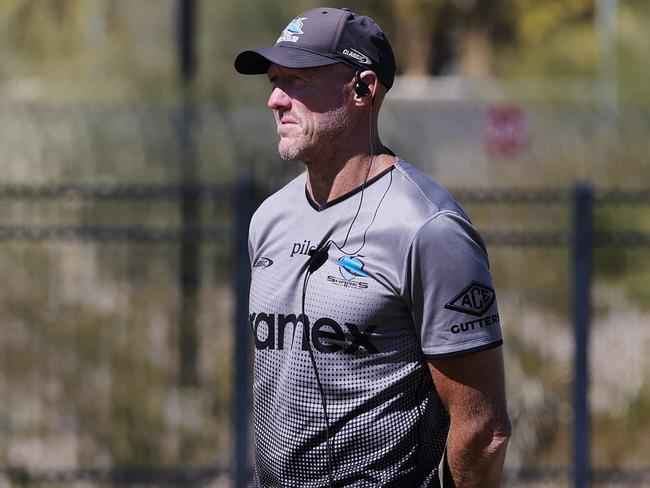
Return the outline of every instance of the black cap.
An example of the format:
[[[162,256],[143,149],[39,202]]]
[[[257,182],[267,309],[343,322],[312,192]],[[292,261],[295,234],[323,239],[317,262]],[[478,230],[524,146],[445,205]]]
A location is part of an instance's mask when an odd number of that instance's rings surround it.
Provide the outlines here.
[[[393,85],[396,67],[394,55],[391,47],[381,28],[369,17],[356,14],[348,9],[324,8],[314,8],[301,13],[288,24],[273,47],[252,49],[241,52],[235,59],[235,67],[238,72],[244,74],[261,74],[266,73],[271,62],[284,67],[293,68],[304,68],[324,66],[341,62],[360,70],[371,70],[376,73],[380,82],[388,89]]]

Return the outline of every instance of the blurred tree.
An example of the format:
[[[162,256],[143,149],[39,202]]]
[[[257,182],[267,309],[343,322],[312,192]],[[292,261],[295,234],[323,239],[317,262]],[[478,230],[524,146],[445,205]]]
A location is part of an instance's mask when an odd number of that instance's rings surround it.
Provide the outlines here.
[[[175,97],[177,93],[174,27],[175,0],[1,0],[0,5],[0,82],[20,77],[40,80],[48,97],[55,97],[57,85],[66,95],[93,99],[110,97],[161,100]],[[561,76],[597,76],[598,55],[594,29],[595,0],[356,0],[352,8],[376,18],[394,45],[400,74],[433,75],[445,74],[518,76],[545,78]],[[238,76],[231,67],[237,51],[250,46],[271,44],[291,17],[301,10],[320,6],[320,0],[299,0],[291,3],[281,0],[199,0],[197,29],[198,69],[196,84],[198,94],[219,102],[240,101],[258,95],[253,82]],[[619,0],[619,72],[635,79],[647,72],[646,63],[639,63],[648,47],[643,23],[650,15],[650,8],[647,0]],[[346,0],[329,0],[329,4],[336,7],[350,5]],[[640,95],[639,83],[630,82],[626,88]]]
[[[595,5],[593,0],[516,0],[512,6],[515,8],[517,17],[518,37],[522,43],[533,43],[540,42],[563,25],[570,24],[590,23],[593,21]]]
[[[513,10],[512,0],[475,0],[462,2],[453,2],[451,8],[460,19],[459,21],[462,39],[459,46],[458,71],[469,76],[483,76],[493,74],[495,49],[500,45],[514,42],[517,20]]]
[[[486,75],[492,72],[494,45],[503,42],[513,42],[516,29],[516,19],[512,7],[512,0],[392,0],[391,4],[394,14],[396,49],[401,74],[414,74],[418,75],[460,73],[477,76]]]
[[[516,28],[516,42],[501,50],[496,73],[511,77],[547,78],[594,77],[597,73],[597,47],[595,27],[595,0],[569,0],[565,1],[553,0],[534,1],[530,0],[517,0],[514,4],[517,21]]]
[[[390,0],[394,12],[395,26],[395,37],[394,47],[399,64],[401,74],[420,75],[428,74],[431,61],[435,55],[434,49],[439,45],[432,42],[431,34],[434,29],[436,18],[444,4],[444,0]]]
[[[57,58],[66,54],[74,56],[75,52],[75,46],[79,45],[79,36],[81,21],[81,8],[82,2],[78,0],[40,0],[11,0],[3,5],[1,14],[10,20],[7,26],[7,36],[10,43],[15,50],[21,54],[21,59],[28,64],[37,65],[41,63],[48,57]]]

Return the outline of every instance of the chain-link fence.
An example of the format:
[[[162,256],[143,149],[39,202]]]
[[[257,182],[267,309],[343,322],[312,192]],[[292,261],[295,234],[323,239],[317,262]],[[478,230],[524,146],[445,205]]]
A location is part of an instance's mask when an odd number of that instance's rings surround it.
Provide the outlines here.
[[[197,106],[188,120],[176,107],[82,107],[5,104],[0,111],[0,163],[4,173],[0,194],[0,267],[5,284],[0,304],[0,485],[14,486],[228,486],[236,438],[233,427],[236,291],[245,272],[236,260],[244,242],[241,229],[242,199],[233,182],[248,173],[269,192],[299,170],[297,165],[276,161],[272,120],[257,109],[228,110],[207,105]],[[507,461],[507,486],[570,486],[572,461],[574,357],[572,317],[572,211],[570,187],[577,178],[594,182],[594,238],[591,336],[589,352],[592,481],[599,486],[649,486],[650,390],[648,383],[650,338],[650,248],[648,114],[639,110],[605,114],[592,107],[538,107],[459,102],[414,102],[398,99],[387,105],[381,131],[388,146],[450,188],[487,239],[503,320],[509,400],[515,431]],[[178,128],[181,120],[191,121],[189,137]],[[182,165],[193,166],[190,180]],[[186,218],[188,203],[195,217]]]

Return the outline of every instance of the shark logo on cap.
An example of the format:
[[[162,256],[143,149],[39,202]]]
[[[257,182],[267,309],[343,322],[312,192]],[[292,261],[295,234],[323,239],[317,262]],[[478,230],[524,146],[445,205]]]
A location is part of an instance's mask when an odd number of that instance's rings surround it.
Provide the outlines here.
[[[303,21],[308,19],[299,17],[292,20],[286,27],[283,31],[281,35],[275,43],[284,42],[297,42],[299,39],[299,35],[304,33],[302,29],[304,25]]]

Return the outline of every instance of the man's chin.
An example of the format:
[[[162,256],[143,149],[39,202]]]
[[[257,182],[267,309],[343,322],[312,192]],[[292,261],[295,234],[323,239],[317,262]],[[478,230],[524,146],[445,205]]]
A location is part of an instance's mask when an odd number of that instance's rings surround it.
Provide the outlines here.
[[[278,151],[279,155],[283,160],[292,161],[296,161],[301,159],[302,152],[301,148],[295,146],[287,145],[283,145],[281,141],[278,146]]]

